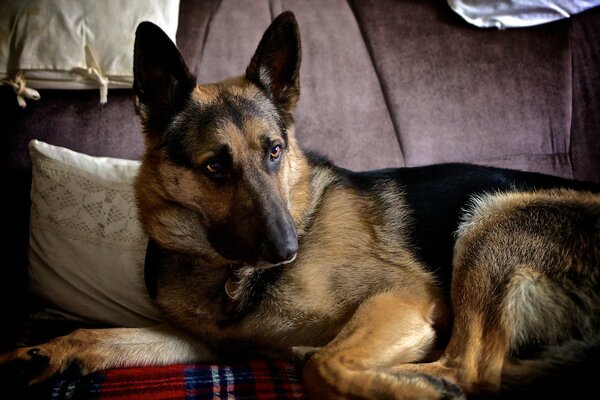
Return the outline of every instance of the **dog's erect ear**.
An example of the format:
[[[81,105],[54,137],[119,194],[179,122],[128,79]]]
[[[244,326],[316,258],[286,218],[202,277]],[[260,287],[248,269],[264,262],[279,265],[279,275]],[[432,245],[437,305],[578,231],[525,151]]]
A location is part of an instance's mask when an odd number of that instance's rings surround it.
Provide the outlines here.
[[[253,57],[246,71],[246,78],[262,87],[270,94],[277,105],[287,112],[292,112],[297,102],[299,94],[299,72],[301,60],[301,47],[299,29],[294,14],[288,11],[281,14],[273,21],[264,34]]]
[[[178,49],[168,36],[157,26],[150,22],[142,22],[137,26],[134,50],[134,79],[133,90],[138,100],[143,122],[148,133],[160,135],[175,116],[182,108],[196,84],[196,79],[189,71]]]

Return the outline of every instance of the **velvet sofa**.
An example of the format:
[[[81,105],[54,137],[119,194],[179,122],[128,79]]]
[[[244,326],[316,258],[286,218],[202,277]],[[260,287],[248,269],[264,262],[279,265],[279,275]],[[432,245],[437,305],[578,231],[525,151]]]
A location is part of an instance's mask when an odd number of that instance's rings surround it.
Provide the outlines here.
[[[443,0],[401,1],[284,0],[270,1],[182,0],[176,42],[199,82],[212,82],[243,72],[266,26],[282,10],[293,10],[299,22],[302,39],[301,96],[296,115],[297,136],[302,146],[322,152],[344,167],[358,170],[431,164],[445,162],[467,162],[541,172],[565,177],[600,182],[600,13],[599,7],[564,20],[529,28],[501,30],[473,28],[454,13]],[[20,109],[11,90],[3,86],[0,91],[2,122],[3,175],[5,179],[4,260],[0,269],[0,311],[4,319],[0,333],[3,351],[26,339],[30,341],[71,329],[73,325],[38,328],[26,322],[32,304],[27,288],[27,260],[31,173],[27,144],[34,138],[92,155],[138,159],[143,151],[143,140],[130,89],[110,90],[107,104],[99,105],[97,91],[44,90],[40,100]],[[55,396],[174,398],[185,396],[200,398],[234,393],[251,398],[302,398],[302,390],[297,371],[290,364],[257,360],[239,366],[177,366],[107,371],[86,380],[55,382]],[[191,370],[196,386],[186,392]],[[227,379],[232,374],[237,377],[234,384]]]

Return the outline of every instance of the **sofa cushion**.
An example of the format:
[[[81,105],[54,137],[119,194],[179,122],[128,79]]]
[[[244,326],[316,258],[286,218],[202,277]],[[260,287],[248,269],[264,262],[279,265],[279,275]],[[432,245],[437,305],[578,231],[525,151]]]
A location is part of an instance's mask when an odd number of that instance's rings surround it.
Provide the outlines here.
[[[571,57],[568,38],[568,22],[564,21],[522,30],[476,30],[465,23],[443,3],[430,1],[412,2],[379,1],[375,7],[371,2],[353,1],[360,23],[373,53],[373,60],[380,73],[383,88],[388,95],[389,110],[398,132],[406,164],[412,166],[443,162],[469,162],[541,172],[573,178],[572,164],[569,155],[572,98]]]
[[[569,41],[572,50],[573,102],[573,109],[570,142],[574,176],[578,179],[600,182],[600,111],[600,58],[600,40],[597,40],[600,34],[600,6],[575,16],[570,24]]]
[[[100,324],[122,326],[141,326],[155,324],[159,319],[159,312],[151,303],[144,284],[143,270],[147,240],[138,221],[132,184],[140,162],[120,159],[92,157],[34,140],[29,144],[33,167],[29,251],[29,288],[37,303],[35,318],[55,318]]]

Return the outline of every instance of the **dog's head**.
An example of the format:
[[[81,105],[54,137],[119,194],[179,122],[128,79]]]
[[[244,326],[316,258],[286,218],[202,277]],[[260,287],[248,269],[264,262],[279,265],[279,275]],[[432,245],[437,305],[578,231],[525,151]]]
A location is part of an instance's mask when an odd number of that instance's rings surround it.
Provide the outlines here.
[[[278,16],[266,31],[243,76],[213,84],[197,85],[195,77],[190,73],[177,48],[161,29],[148,22],[141,23],[137,29],[134,56],[134,89],[145,134],[146,150],[136,184],[136,190],[140,219],[147,233],[163,248],[201,258],[209,265],[238,263],[261,266],[280,264],[293,259],[297,251],[298,241],[294,221],[300,211],[294,207],[294,198],[304,191],[299,186],[306,173],[302,167],[305,161],[293,138],[293,113],[299,94],[300,40],[295,17],[290,11]]]

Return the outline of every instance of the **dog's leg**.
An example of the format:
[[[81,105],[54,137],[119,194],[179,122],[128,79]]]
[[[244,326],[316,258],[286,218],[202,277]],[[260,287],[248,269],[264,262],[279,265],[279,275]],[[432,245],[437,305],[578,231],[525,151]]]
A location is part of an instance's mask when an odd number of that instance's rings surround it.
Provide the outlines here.
[[[600,323],[598,316],[598,285],[600,253],[599,206],[598,198],[590,195],[556,197],[556,196],[514,194],[510,196],[490,197],[480,203],[483,210],[475,210],[472,220],[462,228],[460,236],[456,242],[451,292],[454,315],[454,325],[450,342],[438,361],[428,364],[398,365],[389,372],[400,378],[420,373],[456,383],[469,395],[483,395],[509,389],[502,380],[509,375],[506,367],[510,352],[527,343],[537,343],[547,346],[558,346],[572,339],[595,337]],[[531,370],[527,373],[542,374],[541,365],[538,371]]]
[[[177,363],[209,361],[214,357],[207,347],[172,329],[160,326],[161,327],[140,328],[81,329],[36,346],[20,348],[8,353],[0,355],[0,365],[5,372],[21,374],[31,384],[41,382],[56,374],[67,372],[82,375],[110,368],[155,365],[163,365]]]
[[[315,399],[344,398],[363,398],[367,399],[388,398],[424,398],[428,395],[432,398],[438,398],[444,395],[448,398],[460,398],[462,394],[459,388],[449,383],[432,379],[424,386],[419,378],[404,376],[404,392],[398,392],[399,383],[398,378],[388,373],[391,367],[400,363],[416,362],[425,358],[433,346],[435,339],[433,324],[438,312],[441,312],[434,300],[425,295],[421,299],[409,298],[401,294],[390,292],[376,295],[369,299],[359,307],[351,319],[334,340],[312,356],[308,361],[304,369],[304,382],[308,396]]]
[[[501,293],[486,268],[474,268],[464,269],[459,266],[455,269],[453,278],[452,299],[454,314],[454,322],[451,339],[439,360],[429,363],[410,365],[397,365],[389,372],[397,377],[421,375],[424,379],[439,379],[459,385],[465,393],[496,392],[500,389],[500,382],[502,370],[510,345],[511,338],[501,319]]]

